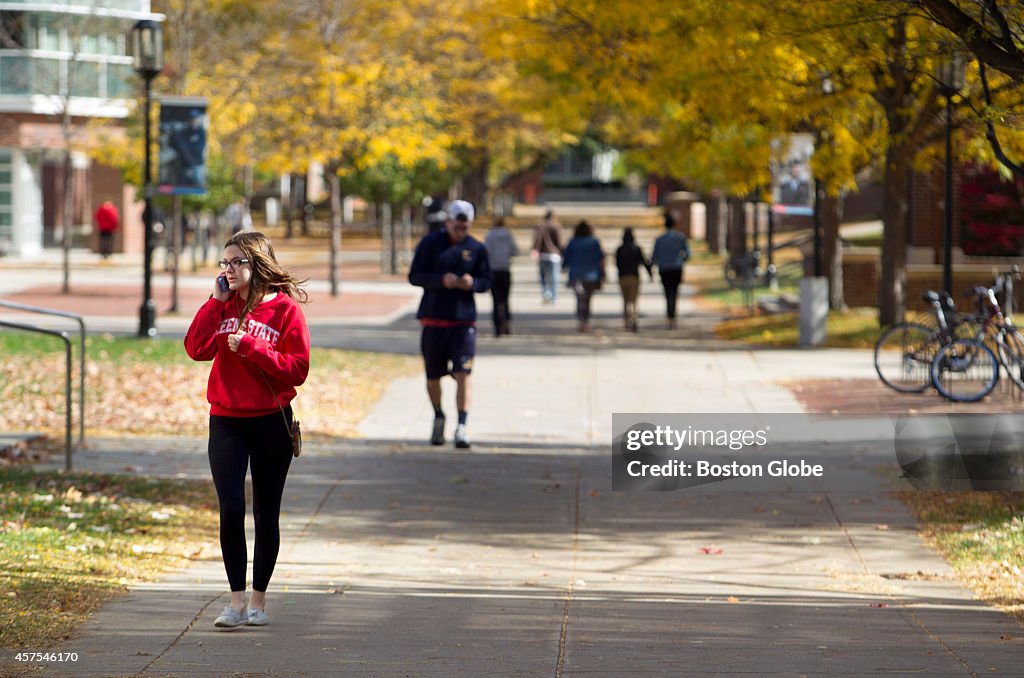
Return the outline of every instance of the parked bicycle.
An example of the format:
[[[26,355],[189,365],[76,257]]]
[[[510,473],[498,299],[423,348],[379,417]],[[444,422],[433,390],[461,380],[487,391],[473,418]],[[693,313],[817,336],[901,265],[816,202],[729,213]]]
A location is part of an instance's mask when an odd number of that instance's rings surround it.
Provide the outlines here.
[[[884,384],[897,391],[907,393],[920,393],[931,385],[931,365],[940,347],[959,338],[975,336],[975,328],[964,324],[971,321],[956,313],[953,300],[948,293],[929,291],[924,292],[923,299],[928,305],[932,314],[932,321],[898,323],[885,330],[876,343],[874,353],[874,363],[877,374]]]
[[[723,278],[731,289],[750,290],[756,287],[770,285],[773,280],[797,278],[803,274],[803,259],[787,260],[780,264],[774,262],[762,268],[763,252],[756,249],[751,251],[731,256],[723,265]],[[789,248],[800,248],[812,242],[813,234],[801,234],[771,247],[770,251],[773,260],[776,252]]]
[[[930,385],[950,401],[971,402],[979,400],[992,391],[998,382],[1001,367],[1018,387],[1024,389],[1024,336],[1012,323],[1013,280],[1020,277],[1015,266],[1012,271],[1002,274],[992,287],[979,286],[968,292],[976,299],[978,314],[958,314],[950,296],[944,292],[926,292],[923,297],[932,310],[934,325],[917,322],[901,323],[888,328],[876,343],[874,357],[876,371],[883,383],[897,391],[910,393],[924,391]],[[1005,294],[1007,314],[1000,306],[997,297],[1000,293]]]

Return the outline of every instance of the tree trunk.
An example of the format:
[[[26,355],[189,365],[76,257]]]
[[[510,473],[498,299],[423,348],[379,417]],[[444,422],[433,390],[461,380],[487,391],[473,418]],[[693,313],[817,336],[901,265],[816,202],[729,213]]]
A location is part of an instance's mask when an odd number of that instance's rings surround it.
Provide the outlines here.
[[[476,210],[477,220],[486,212],[487,178],[489,171],[489,156],[485,151],[481,151],[473,160],[468,175],[464,178],[462,199],[467,200],[473,204]]]
[[[301,233],[303,237],[308,237],[310,230],[310,221],[312,214],[312,206],[309,202],[308,189],[308,175],[303,175],[301,179],[301,200],[300,200],[302,212],[301,219]]]
[[[834,310],[846,310],[843,285],[842,248],[839,227],[842,219],[843,203],[843,196],[832,197],[826,194],[823,198],[821,208],[821,215],[823,231],[823,270],[829,279],[829,309]]]
[[[294,227],[293,223],[294,207],[294,199],[295,201],[293,175],[289,173],[282,178],[282,194],[282,205],[286,226],[286,233],[285,238],[290,239],[294,237]]]
[[[718,195],[709,195],[704,200],[706,207],[706,239],[709,251],[713,254],[719,254],[724,247],[727,210],[723,198]]]
[[[897,160],[906,156],[890,149],[887,154],[884,178],[883,221],[884,226],[882,256],[882,266],[878,301],[880,325],[886,326],[903,321],[906,309],[906,263],[908,228],[907,222],[908,212],[907,196],[910,170],[909,161]]]
[[[73,211],[74,173],[70,143],[69,134],[65,134],[65,143],[63,169],[64,169],[62,205],[63,218],[62,241],[63,275],[62,294],[70,294],[70,254],[72,242],[74,216]]]
[[[330,197],[331,213],[330,230],[331,234],[330,241],[329,276],[331,297],[337,297],[339,293],[339,277],[342,229],[342,201],[340,179],[336,171],[332,170],[330,178]]]
[[[396,246],[395,239],[393,218],[391,204],[386,201],[381,201],[377,211],[379,215],[382,238],[382,252],[381,269],[384,274],[392,274],[396,273],[395,261],[395,250]]]
[[[728,226],[726,246],[728,253],[732,256],[747,253],[747,230],[745,201],[741,198],[735,197],[728,197]]]

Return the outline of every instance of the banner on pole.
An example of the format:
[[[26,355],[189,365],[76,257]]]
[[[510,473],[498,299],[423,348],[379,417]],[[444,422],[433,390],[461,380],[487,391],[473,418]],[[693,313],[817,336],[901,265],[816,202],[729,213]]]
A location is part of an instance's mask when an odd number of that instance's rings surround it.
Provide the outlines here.
[[[158,190],[160,194],[181,195],[192,195],[205,194],[207,190],[206,184],[207,116],[207,100],[200,98],[177,98],[165,97],[160,100]]]

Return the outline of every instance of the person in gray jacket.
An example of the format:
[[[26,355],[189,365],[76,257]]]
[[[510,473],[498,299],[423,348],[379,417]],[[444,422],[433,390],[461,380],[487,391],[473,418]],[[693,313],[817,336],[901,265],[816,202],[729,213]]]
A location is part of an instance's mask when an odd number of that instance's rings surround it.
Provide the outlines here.
[[[510,266],[512,257],[517,256],[519,251],[513,235],[506,226],[502,217],[498,217],[485,239],[485,244],[488,254],[492,277],[491,293],[493,302],[493,310],[492,314],[496,337],[510,334],[510,326],[511,314],[509,304],[509,297],[511,285],[511,277]]]

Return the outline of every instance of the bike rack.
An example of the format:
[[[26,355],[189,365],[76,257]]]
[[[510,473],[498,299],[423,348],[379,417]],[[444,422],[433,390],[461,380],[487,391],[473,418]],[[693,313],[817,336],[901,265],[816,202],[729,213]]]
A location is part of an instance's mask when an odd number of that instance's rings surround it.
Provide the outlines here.
[[[65,471],[72,471],[72,450],[71,446],[72,430],[72,389],[71,385],[72,379],[72,354],[71,341],[67,332],[45,329],[29,325],[0,320],[0,326],[40,333],[61,338],[65,345],[66,362],[65,383]]]
[[[80,346],[79,420],[79,446],[84,448],[85,442],[85,363],[86,341],[86,328],[84,320],[81,315],[12,302],[0,299],[0,307],[5,307],[35,313],[59,317],[63,317],[75,320],[79,324]]]

